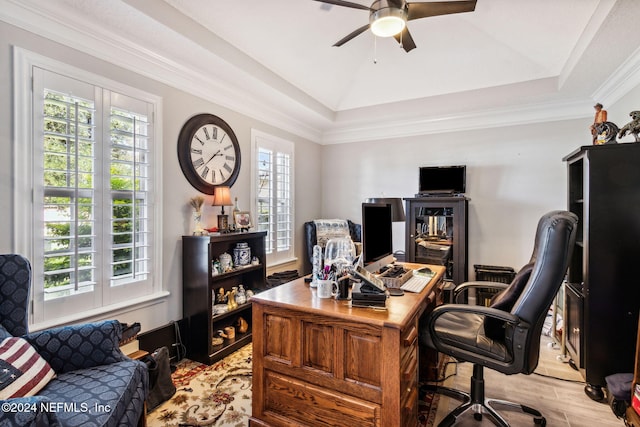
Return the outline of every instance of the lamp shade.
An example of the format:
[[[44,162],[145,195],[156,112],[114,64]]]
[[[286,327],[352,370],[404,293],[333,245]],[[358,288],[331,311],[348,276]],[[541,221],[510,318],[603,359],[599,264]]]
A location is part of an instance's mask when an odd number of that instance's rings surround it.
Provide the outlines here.
[[[213,206],[228,206],[232,205],[230,193],[230,188],[227,186],[217,186],[214,190],[214,195]]]
[[[391,210],[392,222],[401,222],[405,221],[405,214],[401,198],[370,198],[366,199],[366,203],[391,204]]]

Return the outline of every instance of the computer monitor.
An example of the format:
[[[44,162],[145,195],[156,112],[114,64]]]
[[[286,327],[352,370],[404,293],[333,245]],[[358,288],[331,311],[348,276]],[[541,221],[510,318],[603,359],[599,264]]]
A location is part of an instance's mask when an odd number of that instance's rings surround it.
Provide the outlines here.
[[[466,166],[461,165],[459,166],[425,166],[419,168],[419,194],[460,194],[465,193],[466,185]]]
[[[364,268],[370,272],[376,272],[382,267],[394,262],[392,239],[392,212],[390,204],[374,203],[362,203],[362,256]]]

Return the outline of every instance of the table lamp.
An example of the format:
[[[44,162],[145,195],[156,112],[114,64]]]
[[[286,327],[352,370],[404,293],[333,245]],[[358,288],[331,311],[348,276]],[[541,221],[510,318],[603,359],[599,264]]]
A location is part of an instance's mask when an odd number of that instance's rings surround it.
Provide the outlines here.
[[[389,198],[381,197],[379,198],[370,198],[366,199],[366,203],[391,204],[391,210],[392,222],[405,222],[405,214],[401,198]]]
[[[225,214],[224,210],[224,206],[230,206],[232,205],[230,193],[230,188],[227,186],[217,186],[214,190],[214,198],[212,206],[222,206],[221,212],[218,216],[218,229],[222,232],[227,231],[228,227],[228,215]]]

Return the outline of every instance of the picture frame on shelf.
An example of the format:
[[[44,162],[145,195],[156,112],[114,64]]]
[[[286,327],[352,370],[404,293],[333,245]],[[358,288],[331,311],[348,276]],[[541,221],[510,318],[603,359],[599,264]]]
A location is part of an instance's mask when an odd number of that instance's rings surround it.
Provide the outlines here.
[[[252,227],[252,223],[251,214],[249,211],[238,211],[234,213],[234,220],[236,228],[241,231],[244,230],[248,230]]]

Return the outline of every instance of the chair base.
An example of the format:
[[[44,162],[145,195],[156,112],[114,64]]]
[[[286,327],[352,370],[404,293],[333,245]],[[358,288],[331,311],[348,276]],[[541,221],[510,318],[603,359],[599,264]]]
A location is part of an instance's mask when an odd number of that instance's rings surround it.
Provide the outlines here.
[[[503,400],[493,399],[485,399],[484,392],[483,366],[474,364],[473,371],[473,375],[471,379],[471,393],[468,393],[446,387],[434,385],[422,385],[421,391],[428,391],[443,394],[449,397],[462,401],[463,403],[450,412],[438,425],[438,427],[448,427],[454,425],[457,419],[463,414],[472,410],[474,418],[478,421],[482,420],[483,415],[488,416],[495,425],[501,427],[511,427],[506,421],[491,405],[501,405],[510,410],[517,410],[533,416],[535,425],[546,426],[546,420],[538,410],[518,403]]]

